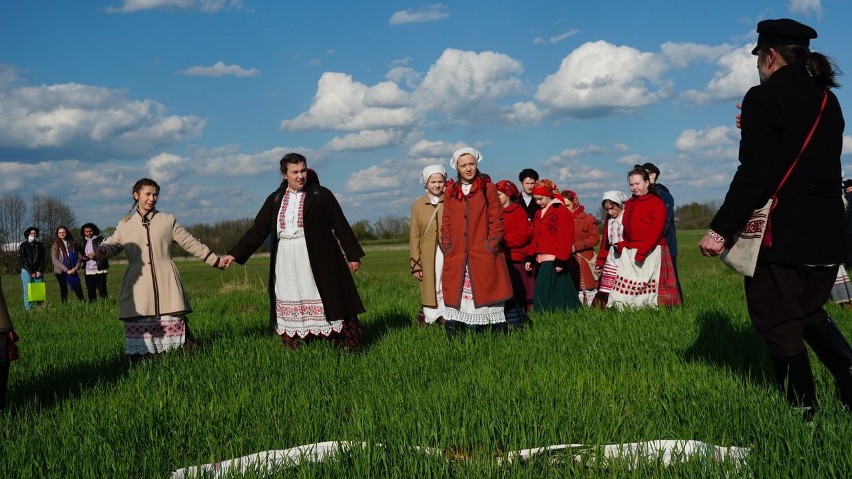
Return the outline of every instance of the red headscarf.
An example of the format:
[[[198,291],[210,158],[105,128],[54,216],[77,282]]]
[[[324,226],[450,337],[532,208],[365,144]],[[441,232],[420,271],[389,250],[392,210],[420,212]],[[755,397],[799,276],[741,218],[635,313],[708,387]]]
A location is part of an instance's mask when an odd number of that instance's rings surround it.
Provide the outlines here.
[[[516,185],[512,182],[508,180],[500,180],[496,185],[497,190],[503,193],[508,196],[510,200],[514,201],[520,194],[520,193]]]

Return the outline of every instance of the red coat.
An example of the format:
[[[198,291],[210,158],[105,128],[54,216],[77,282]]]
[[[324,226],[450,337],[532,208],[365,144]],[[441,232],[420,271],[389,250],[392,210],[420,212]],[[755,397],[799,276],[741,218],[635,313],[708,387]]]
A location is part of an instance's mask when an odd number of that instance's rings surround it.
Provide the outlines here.
[[[589,262],[594,258],[595,254],[594,248],[596,247],[600,239],[600,235],[597,228],[598,220],[593,216],[586,213],[581,205],[572,215],[574,217],[575,239],[573,245],[575,254],[574,259],[577,263],[577,273],[580,277],[575,278],[575,285],[578,289],[595,289],[597,282],[592,273],[592,266]],[[580,254],[584,259],[575,257]],[[582,284],[586,288],[581,288]]]
[[[533,221],[533,236],[529,254],[548,254],[555,255],[558,261],[565,263],[571,255],[571,247],[574,243],[575,238],[574,227],[570,212],[564,204],[558,201],[553,201],[545,213],[543,209],[537,212]]]
[[[637,249],[636,260],[641,261],[658,245],[665,244],[664,231],[666,220],[666,207],[663,201],[655,194],[649,193],[639,197],[633,196],[626,202],[622,221],[624,226],[624,240],[620,246]]]
[[[524,262],[529,254],[528,250],[531,243],[532,235],[532,226],[528,219],[526,210],[519,204],[514,202],[506,206],[503,210],[504,233],[503,240],[504,251],[508,254],[511,262]]]
[[[512,297],[513,293],[505,257],[501,244],[504,230],[501,206],[495,185],[479,177],[467,196],[462,194],[461,185],[448,182],[445,195],[441,229],[441,248],[444,255],[444,262],[442,282],[445,305],[456,309],[460,307],[466,264],[469,271],[475,306],[480,307],[504,302]]]

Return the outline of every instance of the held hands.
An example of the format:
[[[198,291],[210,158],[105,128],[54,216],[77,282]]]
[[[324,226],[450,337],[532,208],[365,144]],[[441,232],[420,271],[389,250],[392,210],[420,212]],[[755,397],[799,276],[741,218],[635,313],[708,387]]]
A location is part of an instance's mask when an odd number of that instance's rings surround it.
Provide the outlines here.
[[[227,256],[220,257],[219,260],[218,268],[223,270],[228,269],[231,263],[235,261],[234,257],[230,255],[225,255]]]

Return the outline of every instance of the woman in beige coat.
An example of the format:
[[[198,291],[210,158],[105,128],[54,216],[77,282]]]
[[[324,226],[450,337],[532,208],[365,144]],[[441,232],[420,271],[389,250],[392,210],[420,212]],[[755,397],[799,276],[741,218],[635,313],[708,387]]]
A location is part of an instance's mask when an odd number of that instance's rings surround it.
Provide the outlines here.
[[[426,194],[414,201],[411,208],[410,225],[410,266],[413,277],[419,281],[422,310],[418,316],[418,322],[430,324],[440,321],[444,311],[443,295],[441,288],[441,273],[443,266],[443,258],[438,243],[443,207],[443,196],[447,171],[440,165],[431,165],[424,168],[420,180],[426,190]]]
[[[126,354],[131,357],[135,355],[154,355],[194,344],[187,325],[186,314],[192,311],[178,272],[171,258],[170,245],[175,242],[186,251],[214,267],[219,267],[219,257],[182,227],[173,216],[155,209],[159,192],[159,184],[145,177],[134,184],[133,195],[135,203],[130,212],[118,225],[114,233],[99,246],[96,256],[101,260],[125,251],[128,261],[128,267],[121,284],[119,296],[119,317],[125,324]]]

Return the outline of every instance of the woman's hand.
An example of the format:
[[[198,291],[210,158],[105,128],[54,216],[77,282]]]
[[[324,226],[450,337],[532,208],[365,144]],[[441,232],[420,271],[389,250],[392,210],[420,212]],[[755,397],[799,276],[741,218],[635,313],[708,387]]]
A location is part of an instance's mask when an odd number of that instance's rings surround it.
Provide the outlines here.
[[[418,281],[422,281],[423,277],[423,272],[421,271],[416,271],[412,272],[412,274]]]
[[[531,262],[525,262],[525,263],[524,267],[527,272],[532,271],[532,266]]]
[[[556,273],[560,273],[562,272],[564,268],[563,267],[555,266],[554,270],[555,268]]]
[[[350,271],[353,273],[357,272],[360,268],[361,265],[359,261],[351,261],[348,263]]]

